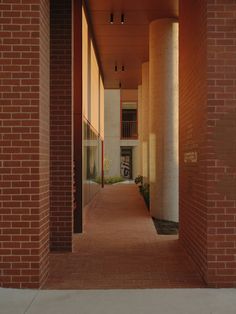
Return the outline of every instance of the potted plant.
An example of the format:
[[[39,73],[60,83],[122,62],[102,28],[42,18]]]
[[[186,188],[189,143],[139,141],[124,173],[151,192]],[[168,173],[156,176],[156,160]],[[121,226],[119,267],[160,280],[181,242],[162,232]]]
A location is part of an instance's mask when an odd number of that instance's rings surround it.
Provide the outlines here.
[[[135,178],[135,185],[136,183],[139,188],[140,192],[142,191],[143,183],[143,176],[139,175]]]

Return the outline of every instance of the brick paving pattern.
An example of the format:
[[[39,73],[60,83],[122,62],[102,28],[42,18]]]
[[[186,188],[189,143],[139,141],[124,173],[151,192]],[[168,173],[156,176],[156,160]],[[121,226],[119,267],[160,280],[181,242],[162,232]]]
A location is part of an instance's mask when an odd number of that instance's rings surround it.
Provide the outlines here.
[[[50,276],[44,288],[49,289],[116,289],[145,288],[189,288],[206,287],[192,261],[179,242],[176,236],[163,236],[157,234],[151,218],[145,206],[144,202],[135,185],[117,185],[113,186],[106,186],[104,190],[96,196],[93,202],[86,208],[84,234],[74,236],[74,253],[53,253],[50,257]]]

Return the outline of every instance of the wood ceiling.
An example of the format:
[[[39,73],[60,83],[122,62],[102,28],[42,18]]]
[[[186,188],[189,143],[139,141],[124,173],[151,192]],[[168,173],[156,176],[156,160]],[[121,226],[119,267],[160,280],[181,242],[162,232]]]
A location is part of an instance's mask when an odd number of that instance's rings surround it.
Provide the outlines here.
[[[90,16],[96,44],[104,78],[104,84],[107,89],[119,88],[120,82],[123,89],[131,89],[136,88],[141,82],[141,66],[143,62],[148,61],[149,50],[148,49],[148,43],[149,23],[155,19],[169,17],[178,17],[178,0],[87,0],[85,2]],[[114,24],[110,24],[110,15],[112,12],[114,16]],[[121,25],[121,15],[123,12],[125,19],[125,23]],[[118,68],[118,72],[115,71],[115,64]],[[126,71],[121,71],[123,65]]]

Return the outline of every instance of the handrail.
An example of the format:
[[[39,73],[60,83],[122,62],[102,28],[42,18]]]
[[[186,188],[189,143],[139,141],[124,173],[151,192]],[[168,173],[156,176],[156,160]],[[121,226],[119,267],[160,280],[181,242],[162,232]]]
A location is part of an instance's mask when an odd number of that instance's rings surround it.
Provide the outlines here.
[[[137,125],[137,121],[122,121],[121,136],[121,138],[126,139],[137,139],[138,137]]]

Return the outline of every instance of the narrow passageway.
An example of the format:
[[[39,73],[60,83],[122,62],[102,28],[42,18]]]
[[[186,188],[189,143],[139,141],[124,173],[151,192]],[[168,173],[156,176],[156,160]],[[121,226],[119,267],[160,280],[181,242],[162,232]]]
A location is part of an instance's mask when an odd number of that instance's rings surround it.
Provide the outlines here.
[[[95,198],[92,203],[86,208],[84,234],[75,237],[74,244],[74,253],[65,253],[51,254],[50,263],[50,276],[44,288],[49,289],[99,289],[152,288],[185,287],[205,287],[203,282],[191,260],[181,246],[176,236],[163,236],[157,235],[154,225],[142,198],[134,184],[106,186]]]

